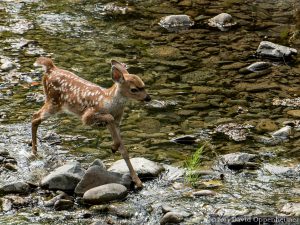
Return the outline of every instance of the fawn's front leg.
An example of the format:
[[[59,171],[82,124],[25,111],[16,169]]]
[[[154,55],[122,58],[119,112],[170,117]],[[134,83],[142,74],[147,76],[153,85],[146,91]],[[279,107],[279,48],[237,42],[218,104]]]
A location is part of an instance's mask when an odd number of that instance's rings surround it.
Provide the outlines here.
[[[114,142],[114,146],[118,146],[118,150],[119,150],[122,156],[125,161],[130,172],[131,177],[138,189],[143,187],[143,185],[137,174],[134,169],[130,161],[128,152],[127,151],[124,145],[122,140],[118,129],[115,123],[109,123],[107,126],[112,136],[112,138]]]
[[[141,181],[137,175],[130,161],[128,152],[127,151],[124,146],[123,142],[122,142],[120,134],[114,119],[112,115],[107,113],[97,113],[96,114],[94,110],[89,110],[82,116],[82,120],[84,124],[91,125],[102,125],[106,124],[107,127],[111,134],[115,148],[117,148],[120,152],[122,156],[125,161],[130,172],[131,177],[135,184],[136,184],[137,188],[142,188],[143,186],[142,182]]]

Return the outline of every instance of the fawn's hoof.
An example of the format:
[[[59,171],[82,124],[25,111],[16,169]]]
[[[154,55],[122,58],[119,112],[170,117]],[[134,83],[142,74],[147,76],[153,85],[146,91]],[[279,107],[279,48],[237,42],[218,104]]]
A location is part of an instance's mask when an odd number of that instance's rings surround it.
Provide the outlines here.
[[[143,184],[139,178],[137,179],[139,180],[134,180],[134,181],[136,188],[137,190],[138,188],[138,190],[143,188]]]

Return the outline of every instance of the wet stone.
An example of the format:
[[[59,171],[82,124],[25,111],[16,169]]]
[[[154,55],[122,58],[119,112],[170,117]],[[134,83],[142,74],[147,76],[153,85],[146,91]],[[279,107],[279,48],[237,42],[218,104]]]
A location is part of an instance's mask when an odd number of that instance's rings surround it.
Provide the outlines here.
[[[106,170],[106,166],[104,165],[103,161],[99,159],[96,159],[92,162],[91,167],[94,166],[98,166],[101,168],[99,169]]]
[[[198,190],[200,191],[196,191],[192,193],[192,195],[197,197],[198,196],[215,196],[217,193],[215,191],[209,190]]]
[[[101,204],[116,200],[120,200],[126,197],[127,195],[127,188],[124,186],[120,184],[110,183],[112,184],[107,184],[93,188],[84,193],[83,198],[84,201],[89,204]]]
[[[74,204],[73,201],[65,199],[61,199],[57,201],[56,201],[54,205],[54,209],[57,211],[65,210],[69,210],[72,209]]]
[[[48,189],[54,190],[73,191],[82,178],[85,172],[81,167],[80,163],[78,162],[70,162],[56,169],[48,175],[42,179],[41,183],[41,187]]]
[[[171,32],[177,32],[175,31],[185,30],[189,28],[194,25],[194,23],[188,15],[171,15],[169,16],[163,17],[158,24],[162,27],[166,29]]]
[[[262,169],[269,173],[273,175],[282,176],[288,177],[299,176],[299,174],[294,168],[290,167],[286,167],[277,165],[265,164]]]
[[[257,124],[255,128],[257,132],[261,133],[274,131],[279,128],[278,127],[275,122],[269,119],[264,119],[260,120],[258,124]]]
[[[212,27],[216,27],[222,31],[228,31],[229,29],[237,24],[233,19],[231,15],[227,13],[222,13],[208,20],[208,25]]]
[[[132,182],[131,177],[127,174],[123,174],[114,172],[110,172],[102,169],[100,166],[94,165],[89,168],[86,172],[82,179],[78,184],[75,189],[75,193],[78,195],[82,195],[87,191],[95,187],[111,183],[116,183],[124,185],[126,188],[130,189],[131,184]]]
[[[9,193],[19,193],[24,194],[29,193],[30,189],[30,187],[26,182],[20,181],[19,182],[11,183],[4,185],[1,187],[0,188],[0,193],[8,194]]]
[[[127,204],[123,203],[115,203],[108,206],[108,212],[113,215],[115,215],[122,218],[130,218],[134,216],[135,212],[134,208],[131,206]]]
[[[232,153],[221,156],[218,160],[215,167],[214,168],[219,171],[223,171],[226,167],[227,168],[231,170],[238,170],[247,168],[252,169],[257,169],[259,165],[256,163],[255,162],[258,158],[258,156],[254,154],[244,153],[236,152],[238,153]]]
[[[156,177],[164,170],[163,166],[157,163],[144,158],[138,157],[136,158],[131,158],[130,160],[132,164],[134,169],[141,178],[151,178]],[[129,171],[127,166],[124,160],[123,159],[117,161],[112,164],[108,171],[120,173],[125,174],[129,174]]]
[[[176,212],[169,212],[167,213],[161,218],[160,223],[161,225],[168,224],[177,224],[183,221],[183,217],[179,214]]]
[[[271,63],[267,62],[256,62],[252,64],[247,67],[246,69],[252,72],[259,72],[269,69],[272,65]]]
[[[274,138],[284,139],[288,139],[293,133],[293,127],[292,127],[288,125],[272,133],[271,136]]]
[[[256,52],[257,52],[257,54],[261,56],[272,57],[277,58],[290,57],[297,54],[297,50],[293,48],[291,48],[273,43],[268,41],[262,41],[259,46]]]

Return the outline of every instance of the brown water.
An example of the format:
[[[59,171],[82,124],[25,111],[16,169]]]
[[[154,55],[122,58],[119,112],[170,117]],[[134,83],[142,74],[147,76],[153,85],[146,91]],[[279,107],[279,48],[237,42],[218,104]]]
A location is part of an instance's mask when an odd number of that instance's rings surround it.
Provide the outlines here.
[[[15,62],[17,67],[13,73],[1,72],[0,95],[0,117],[3,124],[29,127],[32,114],[41,107],[42,103],[31,100],[30,96],[43,93],[40,85],[29,85],[35,81],[40,82],[42,76],[34,70],[32,64],[39,55],[50,55],[59,67],[70,70],[84,78],[108,88],[111,84],[109,60],[116,59],[129,65],[129,72],[142,76],[154,101],[147,105],[131,101],[126,109],[122,125],[122,135],[132,157],[141,155],[152,160],[183,167],[185,160],[202,144],[188,145],[181,145],[169,141],[181,135],[199,133],[204,134],[212,132],[218,125],[231,123],[254,125],[250,135],[255,137],[260,135],[269,136],[269,133],[283,127],[283,122],[298,119],[287,112],[300,107],[294,106],[274,106],[271,101],[275,98],[295,98],[299,96],[299,78],[300,70],[299,57],[292,62],[266,60],[273,63],[271,72],[263,75],[243,74],[240,70],[254,62],[262,60],[255,56],[255,51],[261,41],[266,40],[300,49],[299,37],[291,38],[299,28],[300,20],[296,13],[299,3],[293,0],[285,1],[276,0],[248,1],[229,0],[221,1],[190,0],[178,1],[129,1],[128,6],[132,9],[129,13],[108,15],[102,8],[108,1],[88,1],[80,0],[48,1],[36,0],[14,1],[5,0],[0,2],[0,56],[4,56]],[[121,157],[110,155],[111,138],[106,130],[97,131],[82,125],[73,117],[62,115],[51,119],[41,125],[42,136],[48,128],[62,136],[62,149],[67,151],[67,158],[75,158],[87,164],[97,157],[104,159],[108,163]],[[221,138],[208,138],[209,146],[204,153],[204,168],[209,167],[217,155],[240,151],[252,153],[267,152],[277,152],[276,161],[285,166],[293,166],[299,163],[299,132],[295,131],[294,137],[285,142],[272,146],[256,141],[254,137],[242,142]],[[195,26],[188,30],[175,33],[169,33],[157,24],[161,17],[172,14],[187,14],[197,21]],[[227,33],[207,26],[207,19],[222,12],[230,13],[239,24]],[[260,129],[259,124],[266,119],[273,125],[267,130]],[[275,196],[271,195],[270,205],[276,202]],[[248,194],[252,192],[253,183],[250,182]],[[163,108],[155,107],[158,103],[166,104]],[[119,1],[119,6],[126,6],[125,1]],[[261,208],[268,200],[264,199],[262,203],[258,204]],[[158,221],[155,216],[149,221]],[[173,195],[168,192],[166,199]],[[26,151],[30,151],[30,147],[24,147]],[[70,135],[78,137],[71,140]],[[31,133],[25,133],[27,139]],[[21,45],[28,40],[27,45]],[[199,139],[205,139],[202,134]],[[30,132],[24,128],[23,132]],[[236,185],[235,181],[229,185]]]

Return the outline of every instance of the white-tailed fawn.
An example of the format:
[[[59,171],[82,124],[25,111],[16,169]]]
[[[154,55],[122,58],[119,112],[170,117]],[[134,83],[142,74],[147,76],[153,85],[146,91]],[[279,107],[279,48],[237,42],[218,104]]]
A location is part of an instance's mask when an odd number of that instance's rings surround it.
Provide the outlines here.
[[[42,66],[44,70],[44,75],[42,80],[44,91],[46,97],[45,102],[41,109],[33,115],[32,124],[32,151],[33,155],[37,155],[37,130],[42,121],[59,112],[67,112],[78,116],[84,124],[94,127],[106,126],[110,132],[113,140],[112,151],[113,153],[119,150],[129,169],[132,179],[137,187],[140,188],[143,186],[141,181],[137,175],[130,161],[129,156],[120,135],[120,125],[126,101],[131,98],[142,101],[149,101],[152,100],[145,90],[145,86],[143,82],[137,75],[129,74],[126,68],[125,64],[112,60],[111,62],[112,78],[115,84],[111,87],[106,89],[81,78],[69,71],[61,69],[55,66],[53,62],[50,58],[43,57],[39,57],[34,64],[36,66]]]

